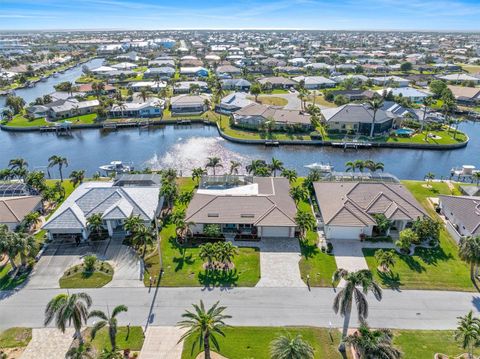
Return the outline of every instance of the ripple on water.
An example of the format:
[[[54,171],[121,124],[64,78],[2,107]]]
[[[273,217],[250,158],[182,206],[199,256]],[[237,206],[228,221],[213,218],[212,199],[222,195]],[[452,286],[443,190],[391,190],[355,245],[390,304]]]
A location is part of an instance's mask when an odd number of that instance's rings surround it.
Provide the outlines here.
[[[243,166],[250,162],[251,157],[237,153],[228,149],[222,144],[225,140],[221,138],[192,137],[186,139],[178,138],[176,143],[161,157],[156,153],[149,159],[145,163],[146,166],[154,170],[158,170],[164,168],[175,168],[180,171],[184,175],[189,175],[192,169],[198,167],[205,167],[207,157],[219,157],[226,170],[228,170],[229,161],[239,161]]]

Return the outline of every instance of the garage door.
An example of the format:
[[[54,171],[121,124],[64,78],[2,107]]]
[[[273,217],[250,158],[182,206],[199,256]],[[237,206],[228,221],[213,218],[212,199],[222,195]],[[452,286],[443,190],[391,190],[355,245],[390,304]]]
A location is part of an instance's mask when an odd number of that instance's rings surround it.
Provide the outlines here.
[[[359,239],[359,235],[362,233],[361,228],[357,227],[344,227],[328,226],[326,229],[326,235],[327,239]]]
[[[262,227],[262,237],[289,237],[290,229],[289,227]]]

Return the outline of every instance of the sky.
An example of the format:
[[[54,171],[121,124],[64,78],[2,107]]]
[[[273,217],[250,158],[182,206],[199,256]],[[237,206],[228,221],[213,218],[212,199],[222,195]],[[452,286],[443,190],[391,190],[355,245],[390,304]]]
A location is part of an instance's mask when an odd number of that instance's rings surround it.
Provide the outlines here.
[[[91,29],[266,29],[346,30],[387,30],[480,31],[480,0],[348,0],[344,1],[332,0],[173,0],[169,1],[135,0],[0,0],[0,30],[14,30]]]

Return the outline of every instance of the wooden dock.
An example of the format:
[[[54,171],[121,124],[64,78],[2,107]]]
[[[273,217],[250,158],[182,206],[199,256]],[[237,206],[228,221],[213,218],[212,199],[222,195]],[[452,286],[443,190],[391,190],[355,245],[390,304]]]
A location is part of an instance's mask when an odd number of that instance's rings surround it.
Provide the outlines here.
[[[330,144],[334,147],[343,147],[344,150],[351,149],[357,150],[360,148],[371,148],[372,146],[373,145],[369,142],[344,141],[340,142],[333,142]]]

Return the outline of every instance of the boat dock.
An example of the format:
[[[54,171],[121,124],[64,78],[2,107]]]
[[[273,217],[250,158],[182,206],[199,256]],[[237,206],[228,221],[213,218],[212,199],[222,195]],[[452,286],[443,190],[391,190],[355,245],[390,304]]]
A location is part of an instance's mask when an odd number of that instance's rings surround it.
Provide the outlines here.
[[[344,150],[350,149],[354,149],[357,150],[360,148],[371,148],[372,144],[369,142],[345,141],[341,141],[343,142],[333,142],[330,144],[334,147],[343,147]]]

